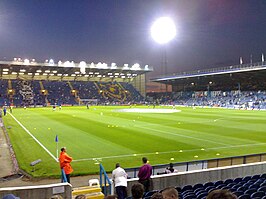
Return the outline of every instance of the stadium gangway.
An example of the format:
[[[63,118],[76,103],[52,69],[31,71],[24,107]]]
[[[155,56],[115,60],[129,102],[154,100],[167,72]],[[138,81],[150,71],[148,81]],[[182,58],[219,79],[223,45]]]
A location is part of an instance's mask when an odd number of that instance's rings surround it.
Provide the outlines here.
[[[112,183],[109,178],[102,164],[100,164],[100,186],[105,196],[112,193],[111,192]],[[104,181],[103,183],[103,179],[102,175],[104,175]]]

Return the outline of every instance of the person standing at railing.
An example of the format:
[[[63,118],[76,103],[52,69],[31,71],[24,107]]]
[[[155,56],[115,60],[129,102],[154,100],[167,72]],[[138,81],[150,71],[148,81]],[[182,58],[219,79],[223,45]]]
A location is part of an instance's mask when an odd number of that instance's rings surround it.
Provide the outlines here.
[[[150,183],[150,177],[152,174],[152,167],[149,163],[148,165],[148,159],[145,157],[143,157],[142,160],[143,164],[140,168],[138,173],[139,181],[142,185],[143,184],[145,192],[148,192],[149,191]]]
[[[123,168],[121,168],[119,163],[116,163],[116,170],[115,168],[112,172],[112,179],[114,183],[117,196],[118,199],[125,199],[127,196],[127,174]]]
[[[61,151],[59,159],[60,165],[60,167],[62,170],[63,168],[66,175],[67,182],[70,183],[70,175],[73,171],[73,170],[70,164],[71,163],[73,159],[66,153],[66,147],[62,147],[64,148],[61,148]]]

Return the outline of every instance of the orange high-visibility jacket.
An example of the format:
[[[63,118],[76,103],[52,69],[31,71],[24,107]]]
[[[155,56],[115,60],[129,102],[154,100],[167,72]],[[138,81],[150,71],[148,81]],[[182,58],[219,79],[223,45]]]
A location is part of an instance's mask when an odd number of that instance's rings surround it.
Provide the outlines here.
[[[71,157],[65,152],[61,152],[60,155],[59,160],[60,164],[60,168],[63,169],[64,169],[65,173],[65,174],[69,174],[73,172],[73,170],[70,164],[71,160],[72,162],[72,157]]]

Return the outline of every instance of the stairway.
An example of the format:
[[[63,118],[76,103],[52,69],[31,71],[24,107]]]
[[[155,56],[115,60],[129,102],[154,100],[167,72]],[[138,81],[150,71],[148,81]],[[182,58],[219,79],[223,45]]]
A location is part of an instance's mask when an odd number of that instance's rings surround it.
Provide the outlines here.
[[[104,194],[101,192],[101,188],[98,186],[86,186],[84,187],[74,188],[72,192],[72,198],[74,198],[78,195],[82,194],[86,196],[87,199],[102,199],[104,198]]]

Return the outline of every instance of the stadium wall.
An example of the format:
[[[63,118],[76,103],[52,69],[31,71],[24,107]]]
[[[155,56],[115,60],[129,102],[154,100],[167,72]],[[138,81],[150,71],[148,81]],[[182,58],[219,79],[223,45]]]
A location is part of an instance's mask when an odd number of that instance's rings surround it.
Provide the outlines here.
[[[12,193],[13,194],[16,196],[21,198],[22,199],[27,198],[40,199],[44,199],[51,198],[51,196],[59,194],[60,195],[65,199],[71,199],[72,197],[72,188],[71,184],[67,183],[60,183],[56,184],[43,185],[35,186],[30,186],[14,187],[4,188],[0,188],[0,197],[1,199],[4,195]]]
[[[159,190],[163,189],[167,187],[182,187],[186,185],[194,185],[198,183],[213,182],[220,180],[232,179],[240,177],[256,175],[257,174],[261,174],[265,173],[266,169],[266,162],[260,162],[258,163],[251,163],[243,165],[228,166],[224,167],[215,168],[185,172],[181,172],[173,174],[156,175],[151,177],[151,190]],[[129,195],[131,195],[130,191],[133,184],[138,182],[138,178],[133,178],[128,180],[128,185],[127,189]]]

